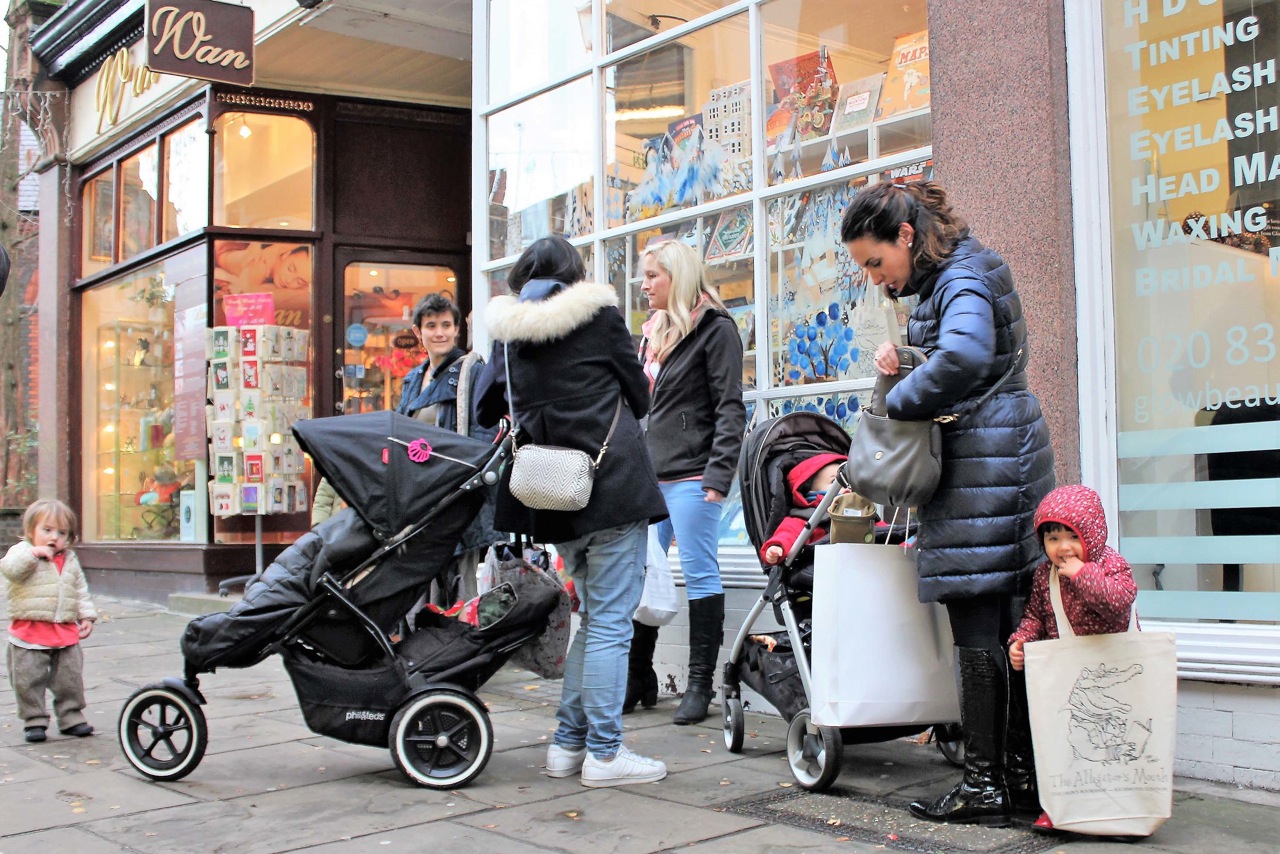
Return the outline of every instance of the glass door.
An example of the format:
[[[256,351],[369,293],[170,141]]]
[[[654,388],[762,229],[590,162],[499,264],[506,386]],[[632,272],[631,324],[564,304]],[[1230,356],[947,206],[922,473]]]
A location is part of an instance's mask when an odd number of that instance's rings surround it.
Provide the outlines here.
[[[413,329],[414,309],[423,298],[431,294],[441,294],[457,304],[459,295],[467,292],[459,287],[458,269],[465,269],[466,259],[438,259],[443,263],[428,263],[399,258],[395,260],[376,260],[373,254],[352,255],[339,259],[339,274],[343,283],[340,340],[337,350],[341,357],[335,371],[338,382],[335,398],[335,411],[344,414],[393,409],[399,404],[404,377],[427,357]],[[460,313],[465,317],[468,309],[462,306]],[[460,336],[460,346],[465,346],[465,339]]]

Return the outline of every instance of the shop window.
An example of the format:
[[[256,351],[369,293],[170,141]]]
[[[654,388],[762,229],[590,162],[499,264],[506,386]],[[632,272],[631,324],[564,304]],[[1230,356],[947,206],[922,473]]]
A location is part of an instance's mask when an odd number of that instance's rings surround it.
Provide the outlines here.
[[[492,116],[490,120],[488,161],[491,259],[518,254],[538,238],[556,234],[571,238],[587,234],[594,230],[592,163],[594,159],[590,78],[586,76]]]
[[[748,191],[752,188],[749,106],[751,96],[748,31],[745,14],[706,27],[605,69],[606,173],[607,227],[613,227]]]
[[[762,6],[764,26],[766,171],[771,185],[931,144],[932,129],[929,109],[931,92],[925,3],[898,7],[863,2],[854,4],[824,0],[775,0]]]
[[[157,147],[154,143],[121,163],[120,172],[121,187],[119,220],[120,224],[119,260],[126,260],[156,245],[156,210],[159,193],[159,165]]]
[[[654,12],[655,5],[647,0],[607,0],[606,28],[607,52],[620,50],[643,39],[684,24],[699,14],[733,4],[737,0],[701,0],[696,12],[687,8],[688,4],[669,4],[659,13]],[[676,14],[663,14],[670,11]]]
[[[110,266],[114,260],[115,228],[115,174],[113,169],[109,169],[84,182],[81,199],[82,223],[82,275],[89,275]]]
[[[1277,33],[1280,29],[1280,2],[1242,4],[1102,4],[1108,125],[1115,345],[1119,545],[1143,590],[1143,615],[1197,620],[1275,622],[1280,609],[1280,512],[1276,485],[1280,476],[1280,174],[1274,154],[1280,137]]]
[[[208,221],[208,136],[204,130],[202,121],[192,121],[180,127],[165,137],[163,142],[165,183],[162,243],[206,226]]]
[[[309,123],[298,117],[227,111],[218,117],[214,124],[213,224],[219,226],[303,230],[312,230],[315,226],[314,210],[315,182],[315,135]]]
[[[591,9],[591,0],[489,0],[489,41],[488,60],[489,100],[498,101],[567,74],[584,65],[591,59],[593,45]]]
[[[421,298],[437,292],[457,304],[457,277],[455,271],[441,266],[357,262],[346,265],[344,272],[344,343],[342,373],[342,411],[346,414],[379,410],[394,410],[400,404],[403,378],[427,358],[412,328],[413,312]],[[458,346],[466,346],[460,337]]]
[[[83,536],[86,541],[157,540],[207,542],[204,496],[200,495],[205,480],[203,399],[203,382],[195,384],[196,406],[184,412],[175,410],[179,390],[175,378],[175,287],[178,282],[193,282],[203,293],[203,248],[180,254],[84,292],[82,303],[82,336]],[[203,366],[203,327],[192,336],[199,344],[195,359]]]

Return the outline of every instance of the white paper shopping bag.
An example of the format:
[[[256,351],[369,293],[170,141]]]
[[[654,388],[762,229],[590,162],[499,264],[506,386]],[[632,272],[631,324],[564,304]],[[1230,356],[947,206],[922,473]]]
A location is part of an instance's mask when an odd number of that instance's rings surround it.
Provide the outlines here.
[[[914,553],[899,546],[845,543],[817,546],[813,597],[812,672],[812,722],[822,726],[864,726],[947,723],[959,720],[952,636],[944,607],[937,603],[919,603]]]

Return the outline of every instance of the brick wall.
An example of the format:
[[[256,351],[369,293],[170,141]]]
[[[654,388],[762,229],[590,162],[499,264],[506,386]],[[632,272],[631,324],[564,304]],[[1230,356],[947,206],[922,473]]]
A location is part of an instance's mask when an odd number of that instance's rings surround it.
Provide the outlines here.
[[[1175,770],[1177,775],[1236,784],[1240,786],[1280,791],[1280,743],[1276,740],[1280,727],[1280,686],[1258,686],[1182,681],[1179,686],[1178,737]]]
[[[22,533],[22,520],[23,510],[0,510],[0,555],[18,541]]]

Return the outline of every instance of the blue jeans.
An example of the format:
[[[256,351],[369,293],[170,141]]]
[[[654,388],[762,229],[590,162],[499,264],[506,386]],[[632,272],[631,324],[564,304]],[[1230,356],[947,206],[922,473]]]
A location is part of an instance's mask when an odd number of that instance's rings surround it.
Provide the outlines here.
[[[688,599],[693,600],[723,593],[718,560],[719,530],[723,504],[706,501],[700,479],[659,484],[671,517],[658,525],[659,541],[669,549],[674,535]]]
[[[628,660],[633,630],[631,618],[639,603],[644,583],[644,563],[647,547],[647,524],[642,521],[605,529],[556,546],[581,602],[580,623],[566,659],[561,701],[556,717],[559,723],[553,742],[572,751],[585,746],[596,759],[612,760],[622,743],[622,706],[625,695]]]

